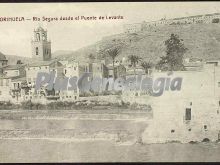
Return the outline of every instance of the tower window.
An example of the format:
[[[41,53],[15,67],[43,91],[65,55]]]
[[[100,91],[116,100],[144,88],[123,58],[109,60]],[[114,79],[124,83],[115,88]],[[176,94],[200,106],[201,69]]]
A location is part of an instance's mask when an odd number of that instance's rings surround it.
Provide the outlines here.
[[[186,108],[185,113],[185,120],[191,120],[191,108]]]
[[[38,49],[38,47],[36,47],[36,55],[38,55],[39,54]]]

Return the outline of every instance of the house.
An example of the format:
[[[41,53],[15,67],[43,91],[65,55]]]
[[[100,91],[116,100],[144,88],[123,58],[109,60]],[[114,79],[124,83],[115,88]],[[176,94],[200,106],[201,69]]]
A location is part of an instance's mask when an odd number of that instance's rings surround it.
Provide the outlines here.
[[[11,88],[10,92],[11,90],[11,95],[15,102],[18,103],[23,101],[27,99],[27,98],[24,97],[28,94],[28,87],[26,81],[26,77],[21,77],[21,76],[19,77],[15,77],[11,79],[11,83],[10,87],[11,85],[10,89]]]
[[[125,78],[126,74],[126,69],[124,65],[119,64],[119,65],[114,66],[114,69],[112,65],[107,66],[108,70],[108,78],[110,78],[114,77],[113,73],[115,73],[115,79],[121,77],[121,78]]]
[[[31,99],[33,98],[38,99],[42,99],[45,97],[49,99],[59,99],[58,92],[52,91],[48,91],[43,88],[41,90],[37,91],[35,89],[35,85],[37,76],[39,72],[48,73],[48,74],[52,72],[53,70],[56,74],[55,73],[55,77],[60,78],[64,76],[63,73],[63,65],[59,62],[56,60],[53,60],[49,61],[38,61],[27,65],[25,69],[26,71],[26,79],[28,86],[30,89],[28,93],[27,99]]]
[[[27,82],[29,85],[34,86],[36,81],[37,75],[39,72],[50,73],[51,71],[55,71],[56,73],[56,77],[62,76],[63,70],[63,65],[59,62],[56,60],[52,60],[50,61],[38,61],[33,63],[27,64],[25,68],[26,72],[26,76]]]
[[[92,65],[86,62],[80,63],[74,60],[73,60],[71,61],[70,61],[64,66],[63,71],[64,75],[69,78],[74,77],[78,78],[75,80],[77,81],[83,74],[83,73],[87,72],[91,72],[92,68]],[[78,87],[74,90],[68,90],[68,89],[65,91],[60,91],[60,99],[64,101],[70,101],[77,100],[79,98],[79,94],[80,92]]]
[[[2,76],[0,78],[0,101],[10,101],[12,100],[11,91],[10,92],[11,88],[11,79],[10,77]]]
[[[92,72],[91,70],[92,74],[92,77],[95,78],[95,77],[98,78],[102,78],[100,79],[105,78],[109,77],[108,76],[108,69],[106,65],[100,61],[96,62],[93,62],[92,65]]]
[[[24,77],[26,74],[25,68],[26,64],[19,64],[15,65],[6,65],[8,66],[4,67],[3,74],[9,77],[15,77],[19,76]]]
[[[8,61],[3,53],[0,52],[0,74],[4,73],[3,72],[3,68],[6,66],[7,66]]]

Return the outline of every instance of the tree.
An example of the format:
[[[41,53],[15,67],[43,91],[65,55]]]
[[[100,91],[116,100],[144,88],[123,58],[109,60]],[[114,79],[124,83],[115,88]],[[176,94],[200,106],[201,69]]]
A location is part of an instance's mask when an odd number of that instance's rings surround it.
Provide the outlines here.
[[[180,39],[179,40],[179,36],[175,34],[171,34],[170,38],[169,39],[165,41],[166,51],[166,56],[162,56],[160,61],[158,62],[157,67],[159,69],[164,70],[175,71],[179,70],[183,70],[185,69],[183,63],[183,59],[184,55],[187,50],[187,49],[182,42],[184,40]]]
[[[133,66],[135,77],[136,75],[136,65],[143,59],[141,57],[133,55],[129,55],[131,56],[128,56],[128,59],[131,63],[132,68]]]
[[[144,61],[144,62],[141,63],[141,65],[144,69],[146,74],[148,74],[148,70],[152,68],[153,67],[153,63]]]
[[[22,60],[17,60],[17,64],[24,64],[20,61]]]
[[[121,47],[119,46],[115,46],[104,50],[105,54],[111,58],[113,67],[113,78],[115,81],[115,60],[116,58],[119,54],[121,50]]]
[[[90,55],[89,53],[88,59],[89,57],[90,61],[92,61],[96,58],[95,57],[92,53]]]

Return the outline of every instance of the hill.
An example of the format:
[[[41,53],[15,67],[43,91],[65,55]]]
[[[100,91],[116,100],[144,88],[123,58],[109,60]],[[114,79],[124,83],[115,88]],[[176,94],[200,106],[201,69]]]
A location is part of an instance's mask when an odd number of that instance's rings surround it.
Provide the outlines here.
[[[83,48],[68,54],[62,55],[58,55],[57,58],[61,58],[65,57],[66,59],[73,58],[77,59],[82,60],[88,59],[89,54],[93,54],[93,55],[97,56],[97,48],[112,44],[116,42],[121,42],[125,44],[118,58],[126,57],[130,55],[136,55],[141,57],[146,60],[150,60],[155,63],[160,59],[160,57],[165,55],[166,50],[164,44],[165,40],[169,38],[172,33],[179,35],[180,38],[183,39],[184,44],[188,49],[187,54],[186,52],[185,57],[200,58],[204,60],[216,59],[220,59],[220,24],[216,24],[199,24],[177,25],[170,25],[152,28],[146,31],[133,34],[120,34],[112,36],[105,37],[100,41],[92,45]]]

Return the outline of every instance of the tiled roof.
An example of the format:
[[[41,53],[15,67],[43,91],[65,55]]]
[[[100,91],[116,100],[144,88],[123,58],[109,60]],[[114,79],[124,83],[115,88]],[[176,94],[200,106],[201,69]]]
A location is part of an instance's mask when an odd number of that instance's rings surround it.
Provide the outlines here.
[[[26,77],[22,77],[18,76],[19,77],[14,77],[12,78],[12,82],[21,81],[26,81]]]
[[[33,67],[36,66],[48,66],[56,62],[56,60],[52,60],[50,61],[37,61],[29,64],[27,65]]]
[[[184,66],[187,67],[199,67],[203,65],[202,63],[191,62],[189,63],[184,63]]]
[[[16,65],[7,65],[5,68],[5,70],[16,70],[20,69],[20,68],[25,66],[27,64],[18,64]]]

